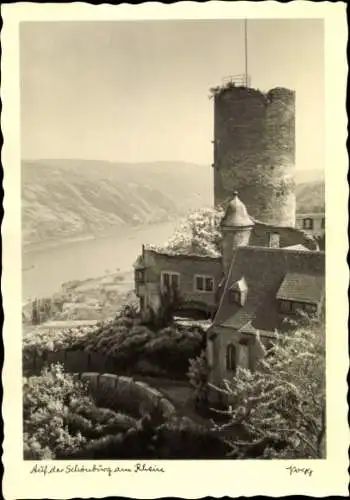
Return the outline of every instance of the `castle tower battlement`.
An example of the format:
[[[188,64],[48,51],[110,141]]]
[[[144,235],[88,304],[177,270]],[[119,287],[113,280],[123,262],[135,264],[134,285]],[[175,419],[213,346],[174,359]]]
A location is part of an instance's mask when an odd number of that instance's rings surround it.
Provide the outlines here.
[[[281,226],[295,226],[295,188],[294,179],[295,157],[295,92],[284,88],[275,88],[266,93],[244,86],[236,86],[232,83],[223,87],[214,89],[214,195],[215,205],[226,205],[234,191],[238,191],[240,198],[247,208],[249,214],[254,218],[266,223]]]

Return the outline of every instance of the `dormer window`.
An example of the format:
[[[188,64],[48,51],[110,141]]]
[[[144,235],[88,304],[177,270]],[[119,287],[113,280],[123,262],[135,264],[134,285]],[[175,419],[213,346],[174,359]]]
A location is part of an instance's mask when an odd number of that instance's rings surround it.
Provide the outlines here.
[[[239,305],[242,306],[245,304],[247,296],[248,288],[246,282],[244,278],[241,278],[241,279],[233,283],[229,289],[229,293],[230,301]]]

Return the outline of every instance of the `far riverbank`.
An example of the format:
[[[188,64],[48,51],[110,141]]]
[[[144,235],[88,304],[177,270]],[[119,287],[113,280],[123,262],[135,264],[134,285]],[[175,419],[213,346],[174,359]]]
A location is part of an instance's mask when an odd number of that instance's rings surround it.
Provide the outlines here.
[[[22,256],[22,296],[23,300],[39,297],[51,296],[60,289],[62,283],[74,280],[82,280],[99,277],[109,273],[119,272],[124,273],[131,273],[134,263],[141,250],[142,244],[162,244],[173,235],[175,229],[179,223],[179,219],[174,221],[136,227],[122,228],[117,228],[112,232],[99,236],[71,241],[63,241],[56,244],[50,241],[35,248],[24,248]]]

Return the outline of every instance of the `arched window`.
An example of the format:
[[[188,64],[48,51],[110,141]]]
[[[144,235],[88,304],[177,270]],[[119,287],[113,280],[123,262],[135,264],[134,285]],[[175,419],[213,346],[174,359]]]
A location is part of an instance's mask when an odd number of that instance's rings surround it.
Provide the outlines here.
[[[229,344],[227,347],[226,354],[226,368],[228,371],[232,371],[235,372],[236,368],[236,348],[233,344]]]
[[[207,359],[209,368],[213,368],[214,364],[214,347],[213,342],[212,340],[208,340],[207,345]]]

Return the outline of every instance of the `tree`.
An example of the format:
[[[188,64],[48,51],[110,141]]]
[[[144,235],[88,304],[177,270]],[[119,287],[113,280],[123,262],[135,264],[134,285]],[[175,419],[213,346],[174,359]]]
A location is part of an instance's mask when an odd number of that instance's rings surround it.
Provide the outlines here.
[[[208,382],[209,368],[208,364],[205,350],[203,350],[199,356],[193,359],[190,359],[190,365],[188,373],[188,376],[190,383],[194,389],[196,404],[200,409],[207,405],[208,387]]]
[[[190,214],[184,222],[177,229],[172,237],[167,241],[162,249],[168,252],[181,253],[190,253],[215,257],[221,254],[221,238],[220,225],[223,215],[223,210],[214,208],[204,208]]]
[[[173,284],[165,287],[161,289],[160,294],[160,304],[157,311],[150,310],[150,317],[148,321],[144,322],[157,330],[164,328],[172,324],[174,319],[174,315],[179,308],[181,304],[181,298],[179,290],[177,285]]]
[[[120,317],[129,318],[133,320],[139,317],[140,309],[139,300],[138,298],[133,291],[131,291],[126,294],[125,298],[118,314],[117,317],[118,318]]]
[[[326,427],[325,414],[325,335],[323,322],[315,320],[306,321],[292,333],[283,335],[277,334],[273,346],[258,363],[257,370],[253,372],[239,367],[232,380],[223,382],[224,388],[215,388],[231,398],[232,406],[225,412],[229,418],[229,422],[223,426],[216,426],[216,430],[240,429],[245,436],[244,440],[232,439],[233,449],[232,455],[236,458],[323,458],[325,454],[325,433]]]
[[[38,325],[40,322],[39,308],[37,299],[34,299],[33,303],[32,301],[32,324],[34,325]]]

